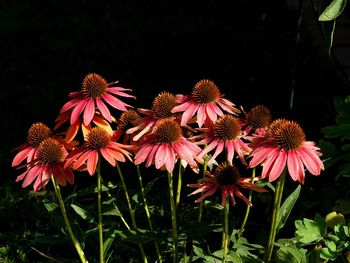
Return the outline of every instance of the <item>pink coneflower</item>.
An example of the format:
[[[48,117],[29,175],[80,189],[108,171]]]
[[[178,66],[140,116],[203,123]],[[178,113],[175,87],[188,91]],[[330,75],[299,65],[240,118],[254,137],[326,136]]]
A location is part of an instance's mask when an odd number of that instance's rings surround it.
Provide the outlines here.
[[[253,107],[247,112],[242,109],[242,111],[244,115],[244,117],[239,119],[242,126],[242,127],[247,134],[253,133],[263,135],[266,133],[266,130],[270,124],[272,120],[272,118],[270,110],[265,106],[262,105],[258,105]]]
[[[74,182],[74,174],[70,168],[64,168],[64,162],[68,154],[64,146],[57,139],[51,138],[43,139],[35,151],[34,158],[30,163],[26,164],[27,170],[19,176],[17,177],[16,182],[23,180],[22,186],[23,188],[29,185],[34,181],[34,191],[38,191],[46,186],[46,185],[53,175],[60,185],[65,186],[67,181],[71,184],[75,183]]]
[[[215,160],[218,155],[225,149],[227,154],[227,161],[232,165],[233,158],[235,153],[238,155],[242,163],[246,164],[244,156],[249,154],[251,150],[247,145],[242,139],[244,135],[240,128],[239,120],[235,117],[228,114],[226,114],[221,117],[209,128],[203,128],[198,130],[205,132],[202,134],[193,138],[204,138],[196,143],[199,144],[205,144],[208,146],[202,150],[197,156],[197,160],[201,160],[206,154],[215,149],[215,151],[213,155],[208,162],[208,165],[211,165]]]
[[[156,96],[152,103],[152,108],[148,109],[138,108],[138,112],[144,116],[136,120],[135,119],[136,126],[131,128],[126,131],[127,134],[132,134],[139,131],[133,138],[134,141],[137,141],[143,136],[149,132],[151,132],[157,121],[162,119],[171,117],[175,117],[175,114],[171,113],[171,111],[176,105],[176,100],[174,95],[168,92],[162,92]]]
[[[120,144],[112,141],[111,136],[107,131],[102,128],[98,127],[93,127],[87,135],[85,143],[80,147],[72,151],[67,158],[67,163],[66,161],[65,167],[71,166],[74,169],[80,169],[86,165],[88,171],[91,176],[95,173],[100,153],[104,159],[108,161],[112,166],[116,166],[116,160],[121,162],[125,162],[125,157],[131,161],[131,153],[127,150],[132,150],[134,146]]]
[[[146,162],[146,167],[149,167],[153,163],[157,169],[165,168],[168,172],[172,173],[175,164],[178,158],[188,163],[192,169],[197,169],[197,164],[194,158],[201,150],[198,146],[184,138],[182,134],[182,130],[179,123],[173,118],[167,118],[159,121],[154,128],[152,133],[147,136],[141,144],[135,156],[134,161],[136,165]]]
[[[252,167],[262,164],[263,168],[261,177],[264,178],[268,177],[270,183],[278,178],[285,167],[287,165],[289,173],[293,180],[298,181],[303,185],[305,177],[304,165],[309,172],[314,175],[319,175],[324,168],[323,162],[320,160],[319,156],[321,156],[320,148],[316,147],[314,142],[310,141],[305,141],[305,135],[299,124],[293,121],[282,119],[278,119],[273,121],[267,131],[266,136],[257,138],[257,141],[253,141],[252,145],[253,149],[251,156],[253,157],[250,161],[249,166]]]
[[[68,111],[72,109],[70,120],[71,124],[74,124],[78,119],[81,114],[83,114],[83,121],[85,125],[89,125],[94,116],[96,108],[97,108],[104,118],[110,122],[113,120],[110,112],[105,103],[121,111],[126,111],[128,107],[132,107],[114,96],[114,95],[125,97],[135,98],[135,97],[126,93],[125,91],[132,91],[129,89],[114,86],[117,82],[108,83],[103,77],[95,73],[90,73],[84,79],[82,85],[81,90],[77,92],[71,92],[68,96],[72,99],[64,105],[61,110],[60,113]]]
[[[33,159],[35,152],[37,148],[43,140],[51,136],[52,134],[51,129],[47,126],[41,122],[37,122],[37,123],[32,124],[28,131],[27,136],[26,142],[13,150],[19,150],[19,151],[14,158],[12,162],[12,167],[17,166],[25,160],[27,160],[27,162],[31,162]]]
[[[181,122],[181,126],[185,126],[196,113],[197,111],[196,119],[199,127],[202,127],[204,123],[216,122],[218,116],[222,116],[224,114],[222,110],[231,114],[235,114],[241,112],[234,106],[236,105],[223,97],[225,96],[221,94],[218,88],[214,82],[210,80],[205,79],[196,83],[192,91],[191,95],[176,95],[176,101],[179,105],[173,108],[172,113],[183,112]]]
[[[227,197],[230,197],[232,205],[235,206],[235,195],[240,198],[248,205],[252,206],[252,203],[244,196],[240,190],[242,188],[253,190],[259,192],[266,192],[266,190],[252,183],[258,179],[256,178],[245,178],[241,177],[239,169],[237,167],[225,162],[216,167],[214,173],[206,172],[207,177],[200,179],[198,184],[189,184],[186,186],[193,188],[199,188],[193,192],[189,194],[189,196],[200,193],[204,194],[194,202],[198,203],[212,195],[219,189],[221,189],[221,203],[225,208]]]

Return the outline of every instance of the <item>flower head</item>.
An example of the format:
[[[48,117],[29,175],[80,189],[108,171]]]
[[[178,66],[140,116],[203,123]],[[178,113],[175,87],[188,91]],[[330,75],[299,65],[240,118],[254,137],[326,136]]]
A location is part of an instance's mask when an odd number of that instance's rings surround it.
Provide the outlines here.
[[[210,80],[205,79],[196,83],[192,90],[192,95],[176,95],[176,101],[179,105],[172,109],[172,113],[183,112],[181,122],[181,126],[185,126],[190,120],[190,119],[194,117],[197,111],[196,119],[199,127],[202,127],[204,123],[216,122],[218,116],[222,116],[224,114],[222,110],[231,114],[235,114],[240,112],[233,103],[223,97],[218,88],[214,82]]]
[[[144,140],[140,145],[136,154],[134,162],[137,165],[146,162],[146,168],[152,164],[155,164],[156,169],[165,168],[168,172],[172,172],[177,159],[181,159],[190,165],[193,169],[197,168],[197,164],[194,159],[201,149],[195,144],[190,142],[185,138],[183,137],[182,130],[178,122],[172,118],[165,118],[157,122],[152,132]]]
[[[269,181],[271,182],[277,179],[287,164],[289,174],[294,181],[298,181],[303,184],[305,179],[304,165],[312,175],[319,175],[324,168],[323,162],[320,160],[319,156],[321,156],[320,148],[316,147],[314,142],[305,140],[305,136],[304,132],[298,123],[283,119],[277,119],[271,123],[265,136],[257,138],[252,144],[253,150],[251,154],[252,158],[249,163],[250,168],[256,166],[259,164],[263,164],[262,178],[268,177]]]
[[[65,186],[67,181],[71,184],[75,183],[74,182],[74,174],[70,168],[64,168],[64,162],[68,154],[63,144],[61,144],[59,140],[52,138],[46,138],[41,141],[36,150],[32,161],[26,165],[27,169],[24,173],[17,177],[16,182],[23,180],[22,186],[23,188],[29,185],[34,181],[34,191],[38,191],[46,186],[51,177],[53,175],[60,185]]]
[[[201,160],[206,154],[215,149],[214,153],[210,160],[208,161],[208,165],[211,165],[215,160],[218,155],[225,149],[227,153],[227,161],[232,165],[233,158],[235,153],[241,158],[242,163],[246,164],[244,157],[244,155],[248,155],[251,150],[248,146],[242,139],[244,136],[243,132],[241,131],[239,122],[237,118],[228,114],[226,114],[221,117],[209,128],[199,129],[205,133],[202,134],[193,138],[204,138],[196,143],[199,144],[206,144],[207,146],[198,154],[197,159]]]
[[[108,132],[102,128],[98,127],[95,127],[90,130],[85,139],[85,143],[80,147],[74,150],[68,155],[67,160],[65,167],[71,166],[74,169],[80,169],[86,165],[88,171],[91,176],[95,173],[98,161],[101,155],[106,160],[113,166],[117,165],[116,164],[116,160],[121,162],[125,162],[125,157],[131,161],[131,153],[126,150],[132,150],[135,146],[125,145],[111,141],[112,136]]]
[[[103,117],[110,122],[113,120],[110,112],[105,103],[121,111],[126,111],[128,107],[133,107],[119,100],[116,96],[136,98],[135,97],[126,93],[125,91],[132,91],[129,89],[113,86],[118,82],[109,83],[101,76],[95,73],[87,74],[83,81],[81,90],[77,92],[71,92],[68,96],[72,99],[64,105],[59,113],[70,112],[70,120],[71,124],[77,123],[76,122],[82,113],[83,115],[83,123],[88,126],[95,115],[96,107]]]
[[[174,95],[168,92],[160,92],[153,101],[151,109],[147,109],[139,108],[138,112],[144,116],[139,118],[135,120],[136,126],[131,128],[126,131],[127,134],[132,134],[139,131],[133,138],[134,141],[137,141],[143,136],[149,132],[151,132],[157,121],[165,118],[176,117],[171,111],[176,104],[176,100]]]
[[[133,143],[133,139],[132,141],[133,135],[131,134],[127,134],[126,131],[131,128],[134,127],[134,124],[140,117],[139,113],[134,110],[130,110],[123,112],[119,118],[117,126],[117,129],[114,131],[113,138],[114,141],[118,141],[121,137],[122,139],[123,144],[126,144]]]
[[[195,188],[199,188],[188,195],[192,195],[202,193],[204,194],[194,202],[198,203],[210,196],[214,194],[218,189],[221,189],[222,200],[221,202],[222,206],[225,206],[227,197],[230,197],[232,205],[235,205],[235,195],[240,198],[248,205],[252,206],[251,202],[242,194],[240,188],[248,189],[260,192],[266,192],[266,190],[252,183],[258,178],[245,178],[241,177],[240,171],[237,167],[225,162],[218,165],[213,173],[207,172],[206,175],[208,176],[200,180],[198,184],[188,184],[188,187]]]
[[[38,147],[43,140],[51,136],[52,135],[52,131],[51,130],[48,126],[41,122],[37,122],[37,123],[32,124],[28,131],[27,136],[26,142],[15,149],[15,150],[18,149],[19,151],[14,158],[12,162],[12,167],[16,166],[23,162],[25,160],[27,160],[27,162],[31,162],[33,160],[35,152]]]
[[[246,133],[248,134],[251,132],[259,134],[265,134],[266,129],[268,128],[272,120],[272,118],[270,110],[265,106],[262,105],[258,105],[253,107],[247,112],[246,113],[243,109],[242,111],[244,114],[244,118],[240,119],[242,125]]]

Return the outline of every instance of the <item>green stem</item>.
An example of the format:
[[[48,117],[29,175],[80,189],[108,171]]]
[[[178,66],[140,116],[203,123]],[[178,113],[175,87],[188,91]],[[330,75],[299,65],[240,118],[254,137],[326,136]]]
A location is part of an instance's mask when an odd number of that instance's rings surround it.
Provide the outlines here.
[[[225,263],[226,261],[226,256],[228,251],[229,239],[228,222],[229,207],[230,203],[229,201],[229,197],[226,198],[226,203],[224,209],[224,229],[223,242],[222,240],[223,246],[223,257],[222,262]]]
[[[239,231],[238,236],[242,236],[241,235],[243,232],[248,218],[251,206],[249,205],[247,205],[244,217]],[[250,202],[252,201],[253,191],[251,190],[250,189],[248,199]],[[252,178],[255,178],[255,175],[256,169],[257,168],[253,167],[252,174]],[[252,183],[254,183],[253,181]]]
[[[85,256],[83,249],[81,247],[79,242],[75,236],[71,227],[66,211],[63,199],[61,193],[60,188],[57,182],[55,181],[54,176],[51,177],[55,192],[56,196],[58,200],[62,215],[63,215],[64,221],[71,239],[78,254],[82,263],[87,263],[88,261]]]
[[[286,173],[286,168],[284,168],[276,184],[275,192],[274,203],[271,222],[269,237],[267,246],[265,254],[265,259],[266,263],[270,262],[274,246],[274,243],[277,232],[277,229],[279,222],[278,222],[283,191]]]
[[[146,196],[142,180],[142,178],[139,165],[136,165],[138,177],[140,185],[142,197],[143,199],[143,203],[149,226],[150,230],[153,230],[153,225],[151,219],[150,213],[148,207]],[[162,259],[159,248],[158,244],[155,240],[154,243],[159,263],[162,263]]]
[[[96,170],[97,178],[97,185],[98,205],[98,226],[99,238],[100,258],[100,263],[104,263],[104,253],[103,234],[102,215],[102,211],[101,184],[101,176],[100,165],[100,161],[99,159]]]
[[[137,229],[137,226],[135,218],[134,211],[132,208],[130,199],[127,188],[125,182],[123,174],[119,166],[118,162],[116,162],[117,171],[121,181],[127,203],[130,214],[131,220],[132,220],[132,224],[134,229]],[[147,259],[144,249],[142,244],[138,244],[142,257],[144,263],[148,262]]]
[[[198,218],[198,222],[201,222],[202,218],[203,211],[204,205],[204,201],[201,201],[199,205],[199,211]],[[207,167],[207,158],[204,158],[203,171],[203,178],[204,178],[206,173]]]
[[[172,228],[172,247],[173,259],[173,263],[177,263],[177,224],[176,219],[177,221],[176,214],[176,209],[174,197],[173,186],[173,177],[172,173],[168,172],[168,177],[169,193],[171,210]]]
[[[176,208],[178,207],[180,200],[181,196],[182,180],[182,167],[181,162],[179,162],[178,179],[177,187],[176,200]]]

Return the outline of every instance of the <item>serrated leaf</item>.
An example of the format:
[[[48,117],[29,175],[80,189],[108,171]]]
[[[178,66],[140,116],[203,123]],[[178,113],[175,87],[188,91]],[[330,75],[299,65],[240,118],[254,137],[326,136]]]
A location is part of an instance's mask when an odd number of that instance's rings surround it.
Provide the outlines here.
[[[329,21],[334,19],[338,17],[343,11],[346,5],[347,0],[333,0],[325,9],[319,17],[319,21]]]
[[[308,244],[315,242],[316,242],[322,238],[326,233],[326,224],[324,220],[318,215],[316,215],[315,220],[313,220],[305,218],[302,220],[297,220],[295,221],[296,233],[299,238],[301,243]]]
[[[299,184],[293,192],[286,198],[281,207],[280,210],[278,221],[278,224],[277,231],[281,229],[285,224],[296,202],[299,197],[301,189],[301,185]]]
[[[300,249],[299,251],[297,248],[289,246],[282,246],[276,251],[275,258],[276,263],[287,263],[285,262],[292,263],[307,263],[306,254],[306,250]]]

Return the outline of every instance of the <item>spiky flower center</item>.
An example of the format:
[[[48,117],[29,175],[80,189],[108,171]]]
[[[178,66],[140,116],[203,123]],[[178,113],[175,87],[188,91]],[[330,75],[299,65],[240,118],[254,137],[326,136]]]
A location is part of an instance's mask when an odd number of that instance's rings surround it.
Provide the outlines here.
[[[174,119],[170,118],[166,118],[158,122],[154,130],[154,137],[156,142],[161,144],[172,143],[178,141],[182,135],[182,131],[180,126]]]
[[[57,164],[58,164],[63,161],[64,155],[65,155],[65,151],[62,145],[55,139],[51,138],[47,138],[42,141],[38,147],[37,152],[37,156],[39,161],[43,164],[50,166]]]
[[[28,144],[35,148],[39,146],[39,145],[43,140],[47,138],[51,135],[51,131],[49,127],[44,124],[40,122],[36,123],[35,123],[29,128],[27,136],[27,140]]]
[[[111,139],[111,137],[108,133],[107,131],[102,128],[98,127],[93,127],[95,128],[92,128],[87,137],[87,148],[91,150],[98,150],[102,148],[105,148],[109,143]]]
[[[285,150],[289,150],[298,149],[302,144],[305,140],[305,135],[302,129],[299,124],[293,121],[289,121],[284,119],[278,119],[272,122],[268,130],[268,136],[273,139],[278,147]]]
[[[241,176],[238,168],[227,163],[221,163],[216,169],[214,173],[212,174],[215,176],[217,184],[220,186],[226,186],[233,185],[237,185],[238,180]]]
[[[119,119],[119,120],[117,128],[119,130],[125,131],[130,128],[133,127],[133,121],[134,121],[139,118],[140,118],[140,116],[136,111],[132,110],[128,110],[128,111],[122,113]]]
[[[173,115],[170,111],[176,106],[176,102],[175,97],[174,95],[168,92],[161,92],[161,93],[157,95],[157,97],[153,100],[152,107],[153,118],[155,119],[172,117]]]
[[[269,126],[271,122],[272,118],[270,110],[266,107],[261,105],[254,106],[256,107],[251,108],[247,114],[247,119],[248,125],[252,127],[253,129],[254,130],[260,128],[265,128]]]
[[[218,88],[214,82],[210,80],[205,79],[196,83],[196,84],[192,90],[192,95],[195,101],[200,104],[206,104],[211,102],[215,102],[219,97],[220,96],[220,92]]]
[[[231,140],[235,139],[238,135],[240,131],[240,127],[238,119],[230,115],[225,114],[213,125],[214,137],[215,139],[222,140]]]
[[[83,94],[85,98],[100,98],[105,92],[108,87],[108,84],[106,80],[101,76],[95,73],[90,73],[84,78],[81,89]]]

